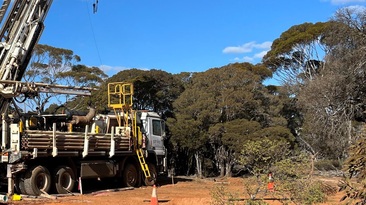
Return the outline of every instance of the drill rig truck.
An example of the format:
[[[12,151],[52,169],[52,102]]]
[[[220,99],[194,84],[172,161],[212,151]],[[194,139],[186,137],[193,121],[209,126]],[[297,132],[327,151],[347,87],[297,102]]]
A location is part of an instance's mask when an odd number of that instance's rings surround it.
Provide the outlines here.
[[[53,85],[31,82],[20,82],[31,58],[32,50],[38,41],[44,28],[43,23],[53,0],[4,0],[0,10],[0,21],[2,25],[0,33],[0,133],[1,152],[0,161],[0,186],[6,188],[8,195],[16,193],[31,195],[39,195],[47,193],[54,193],[63,194],[72,192],[81,179],[94,178],[112,178],[117,179],[125,186],[154,185],[157,175],[166,171],[166,152],[163,141],[165,135],[164,128],[164,123],[157,113],[146,111],[133,111],[133,83],[108,83],[108,106],[114,111],[109,114],[97,114],[95,108],[91,107],[86,115],[70,114],[25,114],[20,112],[13,98],[21,95],[28,96],[36,95],[40,92],[48,92],[89,96],[93,92],[90,88]],[[16,114],[10,114],[10,107],[15,108]]]

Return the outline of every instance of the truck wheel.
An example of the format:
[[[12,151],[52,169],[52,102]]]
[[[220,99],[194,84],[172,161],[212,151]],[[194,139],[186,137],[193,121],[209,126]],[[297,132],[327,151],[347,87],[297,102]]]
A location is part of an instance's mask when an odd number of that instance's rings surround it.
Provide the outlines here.
[[[150,178],[146,178],[145,176],[144,182],[146,186],[151,186],[155,184],[156,183],[157,175],[156,166],[154,164],[150,163],[148,163],[148,166],[150,174]]]
[[[131,164],[127,163],[123,171],[122,177],[123,185],[129,187],[135,187],[137,185],[138,181],[138,172],[136,166],[133,164]]]
[[[50,191],[51,183],[51,178],[48,169],[42,166],[35,166],[37,167],[33,167],[26,172],[25,174],[24,183],[24,187],[27,194],[32,195],[38,196],[42,194],[44,192],[46,193]]]
[[[23,173],[21,174],[17,177],[17,178],[15,182],[15,187],[17,192],[21,194],[28,195],[26,192],[24,184],[24,176],[25,174]]]
[[[66,194],[72,192],[73,189],[75,184],[75,175],[73,171],[70,167],[64,166],[60,166],[54,170],[54,175],[55,189],[58,194]]]

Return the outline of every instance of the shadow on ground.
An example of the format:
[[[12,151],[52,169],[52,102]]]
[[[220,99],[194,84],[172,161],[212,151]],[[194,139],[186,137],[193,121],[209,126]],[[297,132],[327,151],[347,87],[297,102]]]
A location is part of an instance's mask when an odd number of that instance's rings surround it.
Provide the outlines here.
[[[103,190],[108,190],[113,191],[113,190],[117,191],[120,189],[124,189],[127,187],[123,187],[120,181],[111,178],[108,178],[99,180],[95,179],[84,179],[82,182],[83,194],[87,194]],[[156,186],[158,187],[172,184],[176,184],[180,182],[194,181],[194,177],[176,176],[175,177],[159,176],[157,180]],[[73,191],[78,192],[78,189]],[[141,186],[144,187],[144,185]]]

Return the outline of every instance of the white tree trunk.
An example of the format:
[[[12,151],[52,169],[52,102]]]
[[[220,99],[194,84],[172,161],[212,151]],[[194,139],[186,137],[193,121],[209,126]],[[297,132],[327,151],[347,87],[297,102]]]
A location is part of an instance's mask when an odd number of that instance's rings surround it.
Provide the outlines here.
[[[229,153],[230,152],[226,152],[228,153],[228,155],[225,166],[225,175],[226,177],[230,177],[232,176],[232,172],[233,162],[234,160],[230,158]]]
[[[202,178],[203,175],[202,170],[202,159],[199,152],[197,152],[193,155],[195,156],[196,163],[197,177]]]

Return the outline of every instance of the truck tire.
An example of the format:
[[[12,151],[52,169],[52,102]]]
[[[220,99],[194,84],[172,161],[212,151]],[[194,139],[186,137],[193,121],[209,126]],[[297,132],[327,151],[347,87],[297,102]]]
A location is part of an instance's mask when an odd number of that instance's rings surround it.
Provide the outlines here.
[[[150,174],[151,177],[149,178],[144,177],[144,182],[146,186],[153,186],[156,182],[157,176],[157,172],[156,167],[155,165],[151,163],[147,163],[148,165],[149,170]]]
[[[133,164],[128,163],[128,164],[125,165],[122,175],[122,180],[123,186],[130,187],[136,187],[138,183],[138,172],[136,166]]]
[[[37,196],[41,195],[43,192],[47,193],[50,191],[51,183],[51,178],[48,169],[43,166],[36,166],[27,170],[25,174],[24,183],[24,187],[27,194]]]
[[[19,194],[28,195],[28,194],[25,189],[24,182],[24,176],[25,174],[23,173],[19,175],[18,176],[15,182],[16,183],[15,186],[16,190]]]
[[[66,194],[72,192],[73,189],[75,184],[75,176],[74,172],[70,167],[64,166],[60,166],[55,169],[53,173],[55,186],[55,191],[59,194]]]

